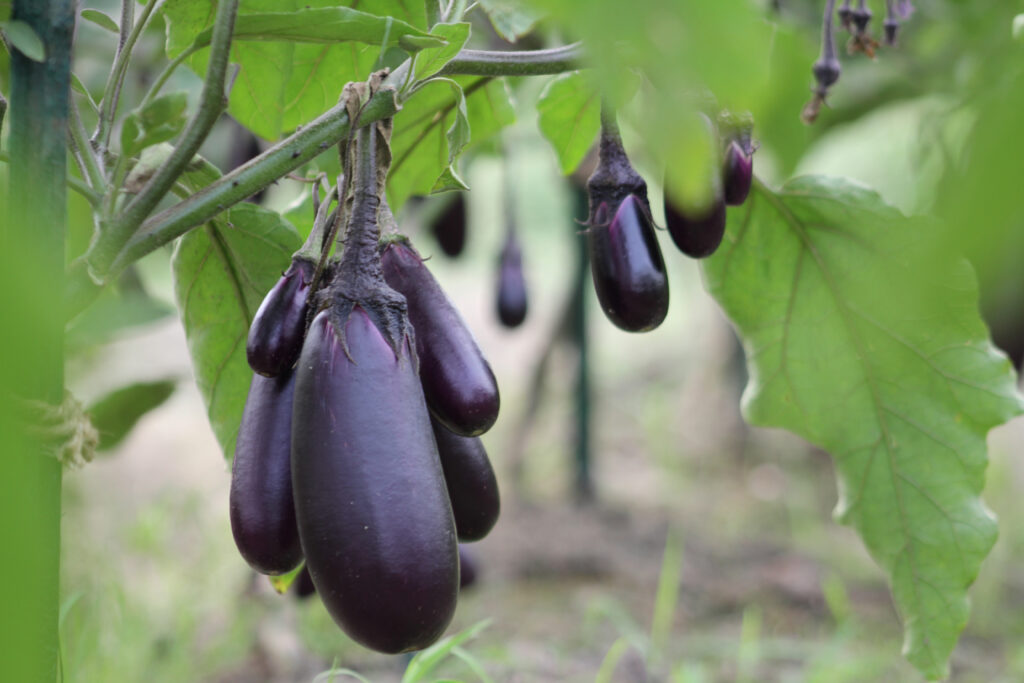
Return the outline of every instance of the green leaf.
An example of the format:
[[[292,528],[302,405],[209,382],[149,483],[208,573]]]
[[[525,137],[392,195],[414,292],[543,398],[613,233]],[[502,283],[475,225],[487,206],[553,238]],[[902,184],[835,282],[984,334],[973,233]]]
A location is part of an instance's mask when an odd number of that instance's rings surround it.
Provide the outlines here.
[[[485,141],[514,120],[514,110],[504,81],[478,77],[453,78],[466,97],[464,113],[458,91],[445,78],[429,82],[416,91],[395,117],[392,141],[393,160],[388,179],[388,199],[393,209],[398,210],[408,197],[415,194],[429,194],[437,188],[441,190],[466,187],[451,166],[472,135],[472,143],[477,144]]]
[[[105,343],[128,330],[146,325],[171,315],[175,311],[171,305],[142,293],[119,293],[108,287],[100,295],[98,299],[68,325],[65,342],[67,355],[73,355]]]
[[[842,180],[806,176],[790,182],[777,194],[759,185],[743,209],[731,213],[724,245],[704,266],[710,290],[740,331],[752,373],[742,406],[751,424],[786,428],[829,451],[835,459],[840,495],[835,518],[857,529],[872,556],[887,573],[905,629],[904,655],[929,678],[941,677],[968,614],[967,590],[996,539],[996,521],[980,500],[987,462],[986,433],[1024,410],[1009,362],[993,348],[977,309],[977,290],[972,272],[965,262],[943,263],[931,248],[938,228],[931,222],[903,217],[872,192]]]
[[[542,133],[554,148],[562,173],[567,175],[575,171],[596,139],[600,130],[600,97],[578,71],[556,77],[545,87],[538,101],[539,126]]]
[[[87,411],[93,424],[100,433],[100,449],[109,450],[122,441],[141,418],[147,413],[163,404],[174,392],[176,382],[172,380],[138,383],[117,389],[102,397],[88,407]]]
[[[438,72],[456,56],[469,39],[471,27],[470,23],[459,23],[455,24],[439,24],[432,29],[432,33],[443,38],[447,41],[447,45],[425,49],[416,55],[415,62],[415,77],[420,80],[428,78]]]
[[[233,37],[237,41],[269,41],[330,44],[352,41],[374,45],[397,46],[403,38],[417,38],[413,44],[423,47],[440,47],[444,45],[443,39],[431,35],[405,22],[389,17],[379,16],[345,7],[331,7],[315,8],[309,7],[290,12],[269,12],[239,15],[236,20]],[[194,40],[193,47],[208,46],[212,38],[212,27],[201,31]]]
[[[246,359],[245,344],[251,319],[265,295],[289,265],[291,254],[299,248],[301,241],[294,227],[275,213],[252,204],[243,203],[235,206],[219,218],[186,234],[177,245],[172,260],[176,299],[185,330],[197,385],[205,401],[211,425],[228,461],[233,455],[236,436],[252,376]]]
[[[544,16],[541,12],[528,6],[519,0],[480,0],[481,5],[497,33],[508,42],[514,43],[521,37],[530,33],[536,24]]]
[[[133,110],[123,121],[120,138],[122,153],[131,156],[135,155],[141,150],[171,140],[181,132],[186,122],[185,110],[187,106],[187,93],[177,92],[155,98],[142,109]]]
[[[372,44],[353,42],[326,44],[287,42],[235,41],[230,60],[241,67],[230,96],[229,111],[232,116],[254,133],[268,140],[273,140],[318,116],[335,104],[345,83],[355,80],[364,80],[375,67],[383,36],[383,31]],[[164,6],[167,28],[167,54],[174,57],[190,47],[200,33],[212,24],[216,6],[215,0],[168,0]],[[418,0],[377,0],[373,3],[359,2],[358,7],[376,25],[384,27],[387,15],[422,32],[426,24],[424,5]],[[358,1],[340,2],[336,0],[242,0],[238,20],[246,16],[271,12],[299,14],[312,10],[337,10],[339,5],[356,5]],[[199,74],[205,73],[208,51],[202,51],[189,59],[189,66]],[[388,42],[394,46],[402,34],[392,23]]]
[[[80,14],[81,18],[113,33],[118,34],[121,32],[117,22],[108,15],[101,11],[94,9],[83,9]]]
[[[17,49],[30,59],[39,62],[45,61],[46,53],[44,44],[31,26],[24,22],[16,20],[0,22],[0,29],[13,47]]]
[[[490,624],[492,620],[488,619],[479,622],[457,634],[445,638],[415,655],[409,663],[400,683],[415,683],[423,680],[445,659],[452,654],[453,650],[468,641],[477,638]]]

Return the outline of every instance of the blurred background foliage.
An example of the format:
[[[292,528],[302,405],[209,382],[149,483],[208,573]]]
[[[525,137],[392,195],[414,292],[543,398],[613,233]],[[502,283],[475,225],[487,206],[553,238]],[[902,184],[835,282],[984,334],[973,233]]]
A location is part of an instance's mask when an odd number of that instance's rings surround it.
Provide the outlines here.
[[[830,681],[914,680],[915,674],[899,656],[899,625],[882,579],[853,534],[829,521],[836,494],[828,459],[788,436],[743,427],[736,412],[742,377],[731,336],[692,263],[671,255],[673,307],[665,327],[642,337],[625,335],[594,314],[588,324],[594,379],[593,431],[598,504],[580,509],[570,504],[574,351],[556,347],[538,417],[524,429],[530,374],[550,343],[567,295],[579,214],[560,172],[569,170],[540,136],[536,102],[560,86],[571,104],[587,99],[550,76],[503,83],[517,114],[511,126],[475,143],[460,170],[471,188],[469,246],[460,261],[433,258],[430,265],[472,324],[501,381],[505,407],[497,428],[485,438],[506,493],[506,513],[493,537],[480,544],[481,582],[461,600],[455,628],[495,619],[467,648],[492,680],[744,680]],[[537,0],[531,13],[511,2],[481,2],[496,14],[471,13],[474,47],[537,47],[584,39],[596,64],[592,80],[621,102],[627,147],[652,187],[652,206],[660,206],[660,170],[668,162],[682,167],[676,190],[694,204],[703,201],[714,150],[691,114],[710,90],[720,106],[754,113],[758,175],[771,184],[804,172],[844,176],[865,183],[905,213],[936,215],[946,227],[936,246],[970,254],[979,274],[987,317],[1004,348],[1024,348],[1024,205],[1019,198],[1024,179],[1024,44],[1012,40],[1011,24],[1024,2],[999,0],[920,1],[896,48],[883,50],[877,60],[843,56],[843,76],[816,126],[799,123],[818,49],[822,2],[807,0],[644,1]],[[279,597],[236,556],[226,518],[228,475],[194,386],[173,298],[168,248],[144,258],[68,329],[68,383],[103,426],[103,458],[66,478],[62,651],[65,681],[306,681],[336,662],[376,681],[400,680],[405,661],[368,653],[345,640],[320,606]],[[1024,516],[1016,495],[1024,481],[1024,427],[1019,419],[993,436],[987,502],[1000,516],[1001,536],[974,589],[972,619],[953,661],[954,681],[1014,681],[1024,679]],[[492,281],[504,217],[504,176],[511,177],[531,293],[531,316],[521,333],[502,333],[494,322]],[[255,131],[268,139],[255,140],[227,115],[201,152],[225,171],[320,108],[297,107]],[[95,23],[81,22],[76,33],[74,72],[91,93],[101,93],[116,39]],[[122,97],[136,103],[165,63],[165,27],[157,20],[141,43]],[[307,235],[312,218],[307,186],[283,179],[260,199]],[[87,202],[69,192],[68,260],[83,252],[94,229]],[[434,673],[461,680],[484,680],[465,659],[451,657]],[[201,80],[182,68],[167,89],[187,91],[193,107]],[[8,53],[0,49],[0,90],[8,92]],[[424,230],[412,209],[400,218],[412,233]],[[116,17],[115,1],[83,2]],[[337,171],[330,152],[309,168]],[[5,204],[7,166],[0,165],[0,203]],[[41,285],[38,303],[54,294]]]

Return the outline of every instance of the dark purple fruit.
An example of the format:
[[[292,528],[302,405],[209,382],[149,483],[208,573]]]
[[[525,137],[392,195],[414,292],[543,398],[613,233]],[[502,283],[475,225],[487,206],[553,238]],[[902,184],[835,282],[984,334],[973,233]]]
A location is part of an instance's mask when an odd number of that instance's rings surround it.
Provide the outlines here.
[[[478,575],[477,562],[473,553],[463,545],[460,544],[458,549],[460,569],[460,589],[464,589],[472,587],[477,581]]]
[[[339,321],[336,307],[319,313],[311,325],[296,370],[292,455],[292,470],[298,526],[309,572],[320,598],[336,622],[356,641],[379,652],[396,653],[421,649],[438,640],[454,615],[459,579],[455,527],[412,349],[404,340],[395,352],[360,304]]]
[[[664,320],[668,309],[668,282],[662,257],[652,223],[645,208],[635,195],[629,194],[616,208],[603,202],[596,207],[588,234],[594,285],[601,306],[608,318],[624,331],[638,332],[654,329]]]
[[[304,258],[294,258],[288,269],[265,297],[255,315],[249,330],[246,350],[249,364],[254,371],[265,376],[273,377],[291,368],[300,352],[307,314],[307,298],[315,270],[316,264]]]
[[[431,225],[431,232],[445,254],[450,257],[458,257],[463,251],[465,246],[467,230],[466,207],[465,200],[462,194],[458,193],[448,204],[440,215]]]
[[[522,249],[514,234],[509,234],[500,256],[497,293],[497,311],[500,322],[508,328],[514,328],[520,325],[526,317],[528,306],[527,290],[522,265]]]
[[[311,597],[317,592],[307,567],[303,567],[296,576],[293,582],[295,596],[299,599],[305,599]]]
[[[453,433],[436,420],[432,418],[432,426],[455,523],[457,535],[460,542],[478,541],[485,537],[496,523],[500,512],[500,498],[495,474],[481,440],[477,437],[463,437]]]
[[[256,571],[271,575],[282,574],[292,570],[301,562],[303,555],[297,528],[290,469],[292,406],[296,375],[290,371],[276,379],[254,374],[245,406],[236,443],[229,497],[230,520],[235,541],[241,555]]]
[[[753,161],[752,156],[748,155],[736,140],[729,144],[725,154],[724,175],[724,196],[726,205],[737,206],[741,205],[746,201],[752,185],[753,173]]]
[[[381,259],[384,276],[388,285],[406,297],[408,305],[408,315],[415,331],[416,348],[419,359],[419,372],[427,404],[434,416],[452,431],[465,436],[477,436],[488,430],[497,418],[500,400],[495,377],[466,324],[414,249],[404,242],[391,242],[385,247]]]
[[[703,212],[688,212],[675,205],[666,193],[664,206],[668,231],[679,250],[693,258],[704,258],[713,254],[720,244],[724,235],[726,224],[726,205],[724,197],[717,197],[710,207]]]

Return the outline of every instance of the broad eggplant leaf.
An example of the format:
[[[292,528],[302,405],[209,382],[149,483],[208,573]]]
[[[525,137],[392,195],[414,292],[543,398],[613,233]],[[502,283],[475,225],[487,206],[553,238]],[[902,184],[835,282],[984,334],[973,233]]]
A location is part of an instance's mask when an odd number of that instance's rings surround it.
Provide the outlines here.
[[[173,380],[161,380],[152,382],[141,382],[122,387],[103,396],[89,406],[87,410],[93,424],[100,434],[99,449],[110,450],[122,441],[143,416],[161,405],[173,394],[177,383]]]
[[[175,295],[187,338],[196,381],[207,407],[210,423],[227,460],[233,457],[236,436],[252,376],[246,357],[246,340],[251,320],[263,298],[289,264],[291,255],[301,244],[301,239],[293,226],[276,213],[247,203],[235,206],[215,220],[186,234],[177,244],[172,259]]]
[[[142,149],[173,139],[180,133],[186,122],[187,92],[178,92],[157,97],[141,109],[134,110],[125,117],[120,134],[122,155],[136,156]]]
[[[366,79],[377,64],[385,32],[389,34],[386,45],[396,46],[403,35],[412,39],[413,34],[403,34],[399,26],[413,27],[421,38],[427,37],[424,4],[416,0],[378,0],[373,3],[330,0],[241,0],[238,22],[248,21],[245,16],[271,13],[287,13],[291,16],[315,17],[310,12],[350,11],[345,6],[357,6],[367,25],[375,25],[375,40],[370,44],[351,41],[326,44],[280,40],[270,42],[235,40],[230,60],[241,67],[231,92],[229,111],[234,118],[254,133],[268,140],[273,140],[311,120],[336,104],[345,82]],[[164,8],[167,30],[166,51],[171,58],[191,47],[199,34],[212,24],[216,7],[216,0],[167,0]],[[199,74],[205,73],[208,51],[204,49],[189,59],[189,66]],[[393,18],[391,30],[386,32],[388,16]]]
[[[388,200],[396,212],[411,195],[466,188],[452,166],[458,155],[470,142],[471,134],[473,145],[485,141],[514,120],[515,113],[504,80],[479,77],[462,77],[453,79],[439,79],[427,83],[405,102],[401,111],[395,116],[392,143],[393,158],[388,180]]]
[[[538,122],[541,132],[554,148],[561,172],[567,175],[575,171],[595,141],[600,130],[600,96],[578,71],[556,77],[545,87],[538,101]]]
[[[978,311],[978,294],[973,272],[965,261],[946,262],[933,247],[938,228],[932,221],[906,218],[869,190],[844,180],[805,176],[790,182],[777,193],[758,184],[744,208],[731,210],[725,243],[704,267],[709,289],[737,327],[750,365],[751,379],[742,400],[745,416],[752,424],[786,428],[828,451],[835,460],[839,492],[835,518],[858,531],[873,558],[886,571],[905,628],[904,655],[929,679],[947,675],[949,658],[968,616],[968,590],[997,537],[996,521],[981,500],[987,462],[986,433],[1024,410],[1010,363],[993,347]]]
[[[543,15],[540,11],[529,6],[525,3],[518,0],[480,0],[480,4],[487,15],[494,29],[502,38],[511,43],[515,43],[519,38],[530,33]]]

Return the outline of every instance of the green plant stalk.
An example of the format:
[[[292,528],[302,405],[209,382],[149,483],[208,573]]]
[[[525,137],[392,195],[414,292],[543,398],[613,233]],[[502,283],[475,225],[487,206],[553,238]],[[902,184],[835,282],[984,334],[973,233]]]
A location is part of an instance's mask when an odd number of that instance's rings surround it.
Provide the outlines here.
[[[583,56],[582,44],[577,42],[566,46],[542,50],[524,51],[499,51],[463,50],[438,73],[439,76],[464,75],[489,76],[523,76],[556,74],[581,68],[581,60]]]
[[[106,181],[101,168],[99,159],[94,153],[92,145],[88,139],[80,114],[72,97],[69,101],[69,109],[70,115],[69,124],[70,134],[77,151],[76,160],[80,162],[83,171],[83,175],[90,187],[98,192],[102,192],[106,186]]]
[[[28,428],[24,401],[60,404],[63,399],[63,316],[51,301],[63,290],[68,108],[70,81],[71,47],[75,16],[74,0],[14,0],[11,18],[29,24],[45,45],[47,60],[36,63],[15,50],[11,55],[9,202],[0,223],[0,317],[6,324],[0,350],[6,360],[0,363],[0,432],[3,436],[0,459],[0,544],[4,556],[0,590],[0,680],[33,683],[52,683],[57,675],[59,644],[59,574],[62,465],[41,437]]]
[[[212,37],[210,58],[198,109],[192,118],[173,152],[148,181],[142,190],[100,234],[85,256],[87,267],[93,277],[102,282],[121,247],[126,242],[169,191],[197,152],[226,106],[225,83],[235,18],[239,0],[220,0],[218,7]],[[117,186],[111,186],[108,192],[118,192]]]
[[[169,78],[178,67],[187,59],[193,55],[199,49],[190,47],[180,54],[173,60],[167,64],[155,80],[139,104],[138,109],[144,109],[158,94]]]
[[[132,26],[131,30],[123,40],[119,40],[119,46],[106,84],[101,102],[101,114],[97,125],[97,129],[92,139],[94,143],[98,143],[100,151],[105,151],[109,144],[109,139],[113,124],[120,92],[134,46],[147,24],[157,6],[162,4],[161,0],[150,0],[145,6],[139,20]],[[122,37],[126,28],[123,24],[121,30]]]
[[[71,175],[67,175],[65,179],[68,187],[88,201],[94,207],[99,206],[101,199],[99,195],[91,189],[87,183],[80,179]],[[0,163],[10,163],[10,156],[4,152],[0,152]]]
[[[337,105],[277,144],[185,200],[145,220],[137,231],[107,231],[103,238],[104,259],[113,259],[105,269],[99,269],[95,260],[89,269],[82,260],[72,265],[64,308],[69,318],[77,315],[96,297],[103,286],[129,264],[202,224],[214,216],[267,187],[280,178],[311,160],[350,135],[348,116],[344,105]],[[551,74],[579,67],[580,44],[574,44],[563,48],[512,53],[464,50],[450,63],[453,73],[496,77]],[[360,123],[366,125],[395,115],[397,108],[393,97],[382,92],[371,98],[361,114]],[[388,80],[396,84],[404,83],[409,71],[408,60],[394,70]]]

